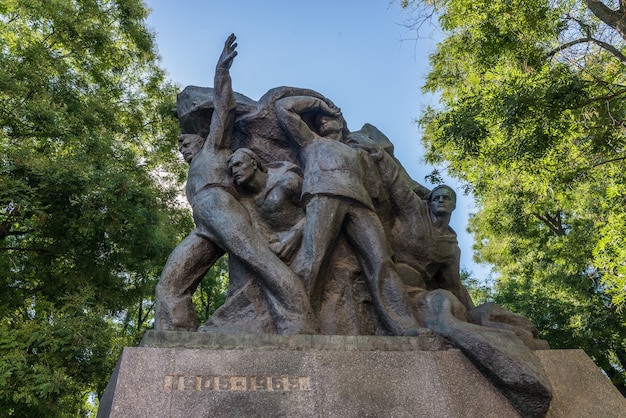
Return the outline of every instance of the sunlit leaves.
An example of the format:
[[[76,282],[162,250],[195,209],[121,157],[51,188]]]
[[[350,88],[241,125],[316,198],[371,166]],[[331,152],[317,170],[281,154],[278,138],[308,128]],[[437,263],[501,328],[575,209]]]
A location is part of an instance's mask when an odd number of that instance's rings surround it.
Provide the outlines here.
[[[102,391],[123,344],[135,344],[151,320],[154,286],[166,258],[174,244],[193,227],[189,212],[176,202],[185,165],[173,152],[177,128],[170,113],[177,89],[165,83],[163,71],[158,68],[152,37],[144,22],[147,12],[143,3],[137,0],[10,0],[0,3],[0,342],[0,410],[14,416],[78,416],[86,413],[85,399]]]

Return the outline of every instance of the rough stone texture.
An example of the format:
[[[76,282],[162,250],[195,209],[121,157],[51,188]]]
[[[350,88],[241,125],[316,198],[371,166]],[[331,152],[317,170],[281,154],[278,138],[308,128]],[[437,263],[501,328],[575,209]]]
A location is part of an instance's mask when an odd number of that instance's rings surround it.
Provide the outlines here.
[[[162,332],[148,334],[139,348],[127,348],[120,359],[118,377],[112,380],[106,394],[111,400],[107,407],[104,398],[98,417],[253,417],[257,416],[302,417],[515,417],[519,415],[507,400],[470,362],[459,350],[423,351],[417,340],[424,337],[387,337],[207,335],[176,333],[170,336]],[[547,417],[626,417],[626,402],[581,350],[535,351],[554,389],[554,399]],[[196,348],[179,347],[180,336]],[[196,336],[210,342],[210,348],[200,348],[201,342]],[[389,343],[395,339],[399,342],[397,350]]]
[[[446,290],[434,290],[425,297],[421,312],[424,323],[438,335],[446,338],[462,351],[473,364],[494,384],[522,415],[531,418],[538,418],[546,416],[553,395],[549,382],[541,365],[530,349],[523,343],[517,335],[509,330],[480,326],[459,320],[452,315],[453,311],[463,308],[458,301],[446,294]],[[454,302],[459,305],[456,309],[450,305]]]
[[[547,373],[548,378],[555,394],[560,394],[553,398],[547,417],[553,417],[620,418],[626,417],[626,400],[602,373],[601,371],[582,350],[540,350],[534,352]]]
[[[160,394],[163,384],[163,375],[174,373],[175,359],[172,353],[158,348],[150,348],[132,349],[126,348],[122,354],[110,383],[107,387],[103,400],[103,404],[99,407],[98,417],[115,416],[121,417],[170,416],[171,400]],[[113,394],[108,393],[114,388]],[[149,412],[154,411],[154,416]]]
[[[371,351],[375,350],[388,351],[438,351],[452,349],[453,347],[450,343],[435,335],[433,331],[424,329],[422,334],[416,337],[364,336],[316,335],[240,334],[225,334],[164,331],[147,331],[140,346],[148,347],[171,348],[231,349],[282,349],[299,351],[306,350]]]
[[[488,418],[519,417],[517,412],[500,391],[495,391],[493,396],[494,386],[485,378],[475,378],[477,370],[466,357],[450,355],[446,352],[436,352],[435,357],[441,376],[447,377],[441,381],[444,389],[442,395],[449,406],[449,417],[479,417]]]

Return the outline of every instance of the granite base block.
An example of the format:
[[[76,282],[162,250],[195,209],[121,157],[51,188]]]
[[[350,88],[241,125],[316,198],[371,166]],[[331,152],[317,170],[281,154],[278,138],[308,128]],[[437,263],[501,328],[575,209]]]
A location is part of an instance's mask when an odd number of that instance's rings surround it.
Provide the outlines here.
[[[519,416],[506,399],[459,351],[426,336],[411,337],[278,336],[201,334],[152,332],[146,335],[141,347],[125,348],[101,404],[98,417],[277,417],[514,417]],[[626,417],[626,401],[581,350],[549,350],[535,352],[546,371],[555,392],[548,417]]]

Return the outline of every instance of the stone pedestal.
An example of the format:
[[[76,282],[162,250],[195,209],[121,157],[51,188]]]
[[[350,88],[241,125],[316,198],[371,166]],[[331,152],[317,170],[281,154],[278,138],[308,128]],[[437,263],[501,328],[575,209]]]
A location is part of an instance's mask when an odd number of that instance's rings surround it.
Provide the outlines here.
[[[149,331],[140,347],[125,349],[102,400],[98,417],[315,417],[512,417],[519,416],[504,396],[457,350],[451,348],[430,334],[418,337],[235,335]],[[535,352],[550,380],[555,395],[547,417],[626,417],[626,401],[581,350],[547,350]]]

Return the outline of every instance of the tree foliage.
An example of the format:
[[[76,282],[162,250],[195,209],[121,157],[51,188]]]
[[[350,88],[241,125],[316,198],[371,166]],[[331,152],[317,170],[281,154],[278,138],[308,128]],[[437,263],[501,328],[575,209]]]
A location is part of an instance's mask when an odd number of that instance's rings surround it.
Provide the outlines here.
[[[430,59],[432,68],[424,90],[441,94],[441,107],[430,109],[421,117],[428,162],[447,165],[449,174],[463,180],[476,199],[478,211],[470,220],[469,230],[474,233],[477,260],[493,264],[496,273],[495,300],[531,318],[554,347],[582,347],[626,395],[626,134],[626,60],[624,56],[626,11],[624,1],[570,0],[430,0],[402,2],[415,13],[410,24],[415,28],[434,15],[447,35]]]
[[[163,72],[159,69],[152,35],[145,26],[147,11],[140,0],[5,0],[0,3],[0,411],[8,416],[79,416],[88,413],[87,397],[102,392],[123,346],[136,343],[151,319],[151,300],[156,280],[171,248],[192,226],[188,210],[179,209],[176,199],[185,168],[174,149],[177,128],[171,112],[176,90],[165,82]]]
[[[220,306],[224,304],[226,297],[229,277],[228,260],[228,255],[225,255],[217,260],[200,283],[192,298],[197,315],[199,326],[205,323]]]

